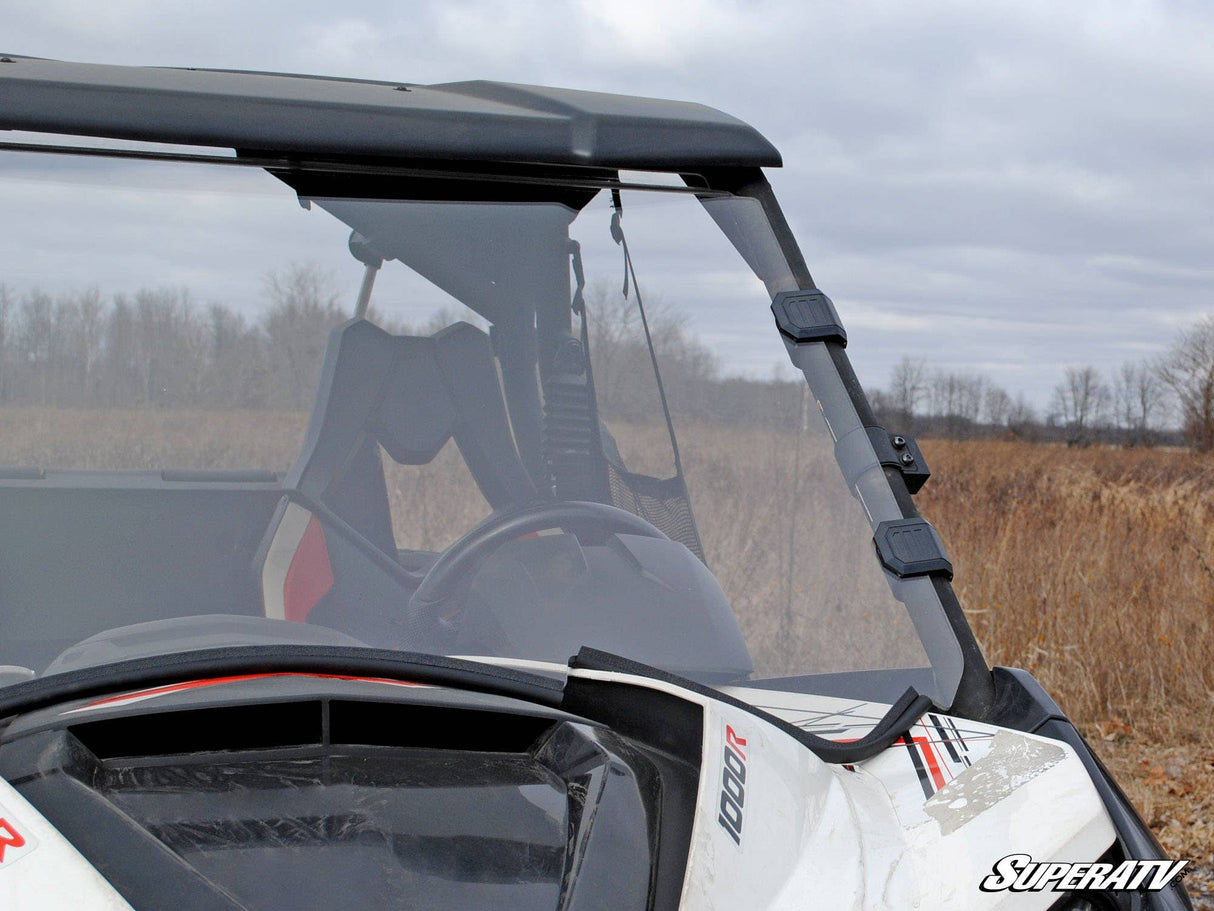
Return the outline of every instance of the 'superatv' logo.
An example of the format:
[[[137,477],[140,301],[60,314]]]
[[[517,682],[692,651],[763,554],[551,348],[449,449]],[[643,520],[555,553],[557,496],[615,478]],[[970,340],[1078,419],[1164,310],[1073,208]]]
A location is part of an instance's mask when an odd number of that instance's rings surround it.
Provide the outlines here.
[[[985,892],[1012,891],[1132,891],[1136,890],[1159,891],[1167,887],[1181,875],[1188,861],[1147,860],[1125,860],[1118,864],[1100,862],[1078,863],[1052,862],[1034,862],[1028,854],[1009,854],[995,863],[992,874],[981,880],[980,889]]]

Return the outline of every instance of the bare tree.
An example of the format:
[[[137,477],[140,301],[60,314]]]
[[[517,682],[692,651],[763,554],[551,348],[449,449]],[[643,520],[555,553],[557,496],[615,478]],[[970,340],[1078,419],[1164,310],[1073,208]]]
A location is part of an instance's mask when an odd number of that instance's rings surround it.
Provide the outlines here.
[[[953,372],[938,370],[933,373],[929,386],[929,401],[932,414],[943,422],[945,432],[950,436],[957,437],[972,431],[980,418],[985,391],[989,384],[988,380],[980,374],[971,372]]]
[[[972,428],[980,419],[986,392],[990,384],[988,379],[981,374],[970,372],[965,372],[956,375],[957,396],[956,401],[956,414],[965,424]]]
[[[1158,423],[1166,398],[1166,388],[1154,369],[1145,362],[1125,362],[1114,376],[1114,410],[1117,425],[1126,432],[1126,441],[1131,445],[1142,445],[1149,442],[1152,426]]]
[[[0,402],[8,402],[13,398],[12,380],[14,369],[13,359],[15,354],[11,338],[13,317],[16,301],[7,285],[0,283]]]
[[[101,369],[101,399],[109,405],[125,405],[134,403],[138,397],[138,385],[137,366],[138,358],[134,312],[129,300],[121,295],[115,297],[103,330],[103,351]]]
[[[328,332],[348,317],[339,304],[332,277],[313,264],[296,264],[284,271],[271,273],[265,279],[265,290],[272,303],[263,316],[269,386],[267,391],[270,402],[281,407],[305,408],[314,395]]]
[[[934,418],[943,418],[951,414],[954,408],[955,392],[954,376],[941,368],[933,369],[929,382],[927,395],[928,411]]]
[[[39,404],[48,404],[52,392],[51,365],[55,328],[53,299],[43,292],[35,291],[23,297],[18,318],[17,345],[22,355],[21,369],[26,376],[26,394],[29,401]]]
[[[926,364],[923,360],[904,357],[891,371],[889,387],[885,394],[884,404],[904,429],[910,430],[915,416],[928,391],[928,374]]]
[[[1067,429],[1069,443],[1089,443],[1089,432],[1096,427],[1105,419],[1111,398],[1111,393],[1094,366],[1066,368],[1063,382],[1054,388],[1053,408],[1059,415]]]
[[[1214,315],[1206,315],[1187,330],[1181,331],[1170,349],[1157,365],[1157,377],[1174,395],[1179,406],[1184,430],[1192,446],[1199,451],[1205,452],[1214,449]]]
[[[1008,429],[1018,437],[1027,439],[1036,437],[1039,426],[1039,421],[1037,413],[1022,393],[1018,393],[1017,397],[1011,404],[1008,411],[1006,422]]]
[[[585,297],[590,329],[590,348],[595,387],[600,408],[606,417],[646,420],[661,414],[653,368],[635,295],[625,298],[607,281],[593,280],[587,284]],[[719,414],[722,403],[711,401],[720,366],[713,353],[688,330],[684,316],[658,297],[645,301],[646,318],[670,407],[686,416],[703,416],[710,412]]]
[[[986,422],[996,427],[1004,426],[1008,420],[1008,416],[1012,409],[1013,404],[1011,397],[1005,389],[992,383],[988,385],[985,393],[983,405]]]
[[[80,360],[77,366],[77,374],[82,401],[96,402],[98,395],[98,376],[101,364],[105,316],[105,309],[100,293],[95,287],[78,296],[79,314],[79,331],[78,348]]]
[[[305,405],[312,394],[328,329],[344,318],[334,295],[326,289],[327,277],[314,267],[298,266],[265,279],[272,303],[255,323],[216,302],[202,313],[185,289],[140,289],[132,295],[117,294],[107,303],[96,288],[54,296],[33,288],[19,296],[0,283],[0,401],[57,406],[256,407]]]
[[[177,406],[194,403],[199,400],[207,353],[207,331],[185,289],[142,289],[135,295],[134,308],[135,365],[139,386],[141,404],[156,406]]]
[[[244,317],[219,304],[212,304],[207,313],[209,348],[205,378],[202,388],[202,400],[211,407],[231,408],[262,407],[266,401],[265,376],[265,345],[257,330],[248,326]]]
[[[97,399],[96,376],[101,354],[101,330],[103,307],[99,291],[95,288],[59,297],[52,304],[48,301],[49,333],[44,366],[46,401],[54,404],[80,406]]]

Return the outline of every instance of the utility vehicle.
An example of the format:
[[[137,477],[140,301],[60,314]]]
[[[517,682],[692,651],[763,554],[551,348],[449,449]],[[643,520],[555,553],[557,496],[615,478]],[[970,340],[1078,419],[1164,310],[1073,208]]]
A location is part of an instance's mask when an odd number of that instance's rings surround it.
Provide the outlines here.
[[[0,186],[4,300],[22,330],[0,375],[10,467],[0,471],[0,898],[3,908],[884,908],[1186,908],[1190,903],[1159,845],[1062,711],[1025,671],[988,666],[954,594],[949,556],[911,499],[930,473],[913,438],[878,424],[849,363],[841,314],[813,280],[764,174],[781,156],[753,127],[703,105],[487,82],[427,86],[276,74],[85,65],[6,55],[0,65]],[[324,275],[346,296],[347,318],[308,362]],[[78,437],[46,443],[33,466],[13,447],[69,416]],[[278,321],[256,327],[270,274]],[[318,384],[310,417],[296,406]]]

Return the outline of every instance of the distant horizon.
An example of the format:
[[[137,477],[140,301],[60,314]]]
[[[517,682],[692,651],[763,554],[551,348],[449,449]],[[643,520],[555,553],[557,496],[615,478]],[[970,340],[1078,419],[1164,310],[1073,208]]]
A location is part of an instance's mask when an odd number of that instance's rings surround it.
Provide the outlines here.
[[[99,308],[99,317],[109,319],[118,303],[137,309],[141,299],[163,301],[181,309],[205,329],[219,319],[245,320],[246,331],[262,332],[276,305],[272,285],[298,274],[311,274],[317,282],[317,299],[335,319],[352,318],[355,284],[348,281],[344,287],[331,274],[296,263],[293,267],[266,272],[258,306],[244,308],[194,295],[188,286],[147,287],[104,293],[94,284],[52,292],[36,287],[22,290],[0,280],[0,299],[7,309],[0,309],[0,338],[13,338],[14,331],[22,332],[25,302],[41,294],[54,309],[48,326],[54,327],[62,306],[93,300]],[[1032,413],[1027,422],[1041,430],[1062,429],[1068,424],[1052,399],[1040,403],[1029,400],[1022,390],[1001,386],[988,374],[976,370],[952,371],[927,359],[906,357],[891,367],[883,382],[868,382],[861,378],[864,391],[877,412],[898,413],[892,398],[893,373],[903,364],[914,364],[922,369],[920,402],[911,415],[917,421],[938,425],[961,419],[970,430],[987,431],[1009,423],[991,420],[986,404],[980,404],[972,417],[938,408],[941,382],[954,384],[983,401],[993,389],[1001,389],[1008,397],[1005,407],[1028,405]],[[802,382],[790,364],[778,362],[768,370],[741,371],[730,361],[719,361],[715,382],[726,383],[739,381],[761,385]],[[397,313],[378,311],[373,295],[371,318],[390,332],[425,332],[425,326],[404,324]],[[1161,434],[1175,434],[1182,431],[1170,406],[1158,408],[1149,428]],[[454,308],[447,313],[448,320],[467,319],[484,324],[481,318],[453,300]],[[1119,426],[1111,413],[1099,415],[1091,429],[1098,431]],[[711,349],[693,330],[687,334],[691,345]],[[1112,396],[1115,377],[1099,374],[1099,380],[1107,386],[1106,393]],[[1057,388],[1061,387],[1065,372],[1059,371]],[[890,425],[890,431],[911,428]],[[659,363],[664,358],[659,344]]]

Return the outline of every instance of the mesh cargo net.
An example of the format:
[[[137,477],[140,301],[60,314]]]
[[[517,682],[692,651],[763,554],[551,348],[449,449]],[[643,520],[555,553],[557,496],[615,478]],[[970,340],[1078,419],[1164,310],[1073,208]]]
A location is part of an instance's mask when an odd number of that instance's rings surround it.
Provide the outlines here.
[[[684,544],[702,561],[706,562],[702,546],[694,520],[686,487],[682,478],[678,476],[663,480],[622,470],[608,459],[607,466],[612,505],[632,513],[648,521],[672,539]]]

